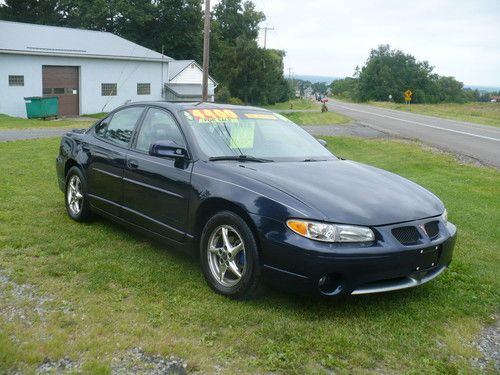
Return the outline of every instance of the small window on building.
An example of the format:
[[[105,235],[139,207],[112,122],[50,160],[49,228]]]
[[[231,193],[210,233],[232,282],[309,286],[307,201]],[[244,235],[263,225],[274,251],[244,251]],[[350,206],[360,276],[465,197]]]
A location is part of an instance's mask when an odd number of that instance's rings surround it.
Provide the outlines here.
[[[10,75],[8,76],[9,82],[9,86],[24,86],[24,76],[22,75]]]
[[[52,88],[43,88],[43,95],[51,95],[52,93]]]
[[[150,95],[151,93],[150,83],[137,83],[137,95]]]
[[[117,84],[115,83],[102,83],[101,86],[101,96],[116,96],[117,94]]]
[[[54,94],[64,94],[65,92],[65,88],[54,88],[53,90]]]

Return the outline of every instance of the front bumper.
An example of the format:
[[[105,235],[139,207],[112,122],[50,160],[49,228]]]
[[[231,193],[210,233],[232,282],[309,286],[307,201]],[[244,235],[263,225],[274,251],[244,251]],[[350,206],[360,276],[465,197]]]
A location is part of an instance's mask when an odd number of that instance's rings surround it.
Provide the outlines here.
[[[419,241],[411,245],[402,245],[391,233],[393,228],[403,225],[412,225],[419,227],[427,222],[439,220],[439,218],[430,218],[409,223],[373,227],[378,239],[372,244],[334,244],[317,242],[302,237],[286,229],[282,223],[260,217],[256,223],[267,229],[260,239],[263,250],[264,274],[267,280],[283,288],[317,292],[323,295],[367,294],[409,288],[428,282],[441,274],[450,263],[452,258],[456,235],[456,228],[453,224],[439,221],[439,235],[432,240],[423,235]]]

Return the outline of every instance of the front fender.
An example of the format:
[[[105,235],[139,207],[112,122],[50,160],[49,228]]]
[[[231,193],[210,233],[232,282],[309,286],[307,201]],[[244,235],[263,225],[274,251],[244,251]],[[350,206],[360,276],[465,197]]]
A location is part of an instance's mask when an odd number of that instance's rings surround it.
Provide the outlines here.
[[[266,217],[284,222],[288,218],[292,217],[315,218],[322,219],[323,215],[300,201],[268,185],[241,175],[237,174],[237,169],[219,168],[215,165],[203,162],[196,162],[193,168],[191,183],[193,191],[190,207],[190,223],[194,223],[199,208],[206,200],[215,198],[228,201],[236,205],[249,214]],[[194,233],[194,226],[189,230]]]

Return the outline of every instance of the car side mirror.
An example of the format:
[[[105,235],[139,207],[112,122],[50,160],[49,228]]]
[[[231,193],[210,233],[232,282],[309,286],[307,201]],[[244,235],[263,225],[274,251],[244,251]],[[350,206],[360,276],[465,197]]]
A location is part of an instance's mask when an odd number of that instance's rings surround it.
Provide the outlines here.
[[[325,147],[327,147],[327,142],[325,140],[321,139],[317,139],[320,144]]]
[[[186,159],[188,155],[187,150],[184,146],[178,145],[176,142],[169,140],[165,141],[159,141],[155,142],[150,146],[149,153],[152,156],[162,157],[166,157],[178,159]]]

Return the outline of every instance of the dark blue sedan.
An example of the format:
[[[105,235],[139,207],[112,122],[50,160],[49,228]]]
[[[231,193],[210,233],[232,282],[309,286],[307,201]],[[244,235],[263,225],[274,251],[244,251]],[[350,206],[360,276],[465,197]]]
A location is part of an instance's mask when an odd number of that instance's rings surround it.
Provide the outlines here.
[[[56,163],[59,185],[64,194],[68,216],[77,221],[89,221],[95,213],[106,217],[173,245],[192,251],[199,258],[206,281],[216,292],[235,298],[247,298],[253,295],[263,281],[268,281],[287,289],[300,289],[330,296],[345,294],[362,294],[395,290],[416,286],[435,278],[451,263],[457,227],[448,222],[446,208],[435,195],[413,182],[389,172],[334,156],[317,140],[283,116],[259,108],[201,103],[148,102],[131,104],[119,108],[86,130],[75,130],[63,136]]]

